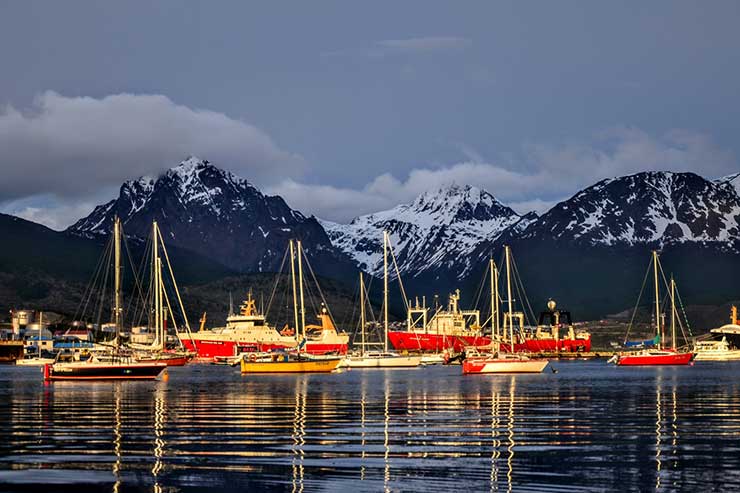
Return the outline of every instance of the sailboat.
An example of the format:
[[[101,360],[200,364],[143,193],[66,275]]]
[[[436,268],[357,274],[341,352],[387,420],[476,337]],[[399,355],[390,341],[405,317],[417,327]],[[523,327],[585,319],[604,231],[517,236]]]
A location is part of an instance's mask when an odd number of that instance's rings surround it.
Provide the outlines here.
[[[465,358],[462,364],[462,374],[513,373],[541,373],[548,364],[547,359],[531,359],[520,353],[506,352],[502,349],[499,328],[499,317],[498,272],[495,262],[491,258],[489,265],[491,288],[492,331],[493,335],[493,352],[486,354],[475,354]],[[514,336],[513,331],[513,323],[514,317],[512,301],[511,285],[510,248],[506,245],[505,250],[507,272],[507,282],[508,312],[504,318],[504,333],[508,329],[509,350],[513,347]]]
[[[339,356],[318,357],[306,354],[305,350],[306,340],[306,331],[303,280],[303,270],[302,263],[303,253],[301,241],[297,241],[295,245],[291,239],[289,244],[293,292],[294,317],[296,326],[300,328],[301,339],[296,351],[289,351],[266,353],[250,353],[243,356],[240,362],[241,373],[320,373],[331,372],[337,369],[342,360]],[[296,286],[296,256],[298,269],[298,290]],[[300,326],[299,323],[299,311],[300,313]]]
[[[166,368],[167,364],[159,362],[138,362],[134,360],[129,352],[121,346],[120,337],[123,312],[121,290],[122,273],[121,254],[121,225],[119,217],[115,217],[114,222],[113,240],[114,258],[114,302],[113,313],[115,325],[115,339],[110,351],[104,356],[94,356],[86,361],[58,362],[44,365],[44,379],[48,381],[69,380],[154,380]]]
[[[162,258],[159,253],[160,243],[166,261],[181,313],[185,322],[186,333],[190,334],[189,323],[182,302],[162,236],[156,221],[154,221],[152,227],[152,253],[151,276],[151,299],[155,338],[151,345],[133,344],[128,345],[135,350],[135,359],[140,362],[162,362],[170,366],[184,366],[193,358],[194,353],[187,351],[168,350],[166,346],[168,313],[172,315],[171,319],[174,323],[174,314],[171,309],[171,305],[165,289]],[[176,324],[175,331],[180,342]]]
[[[342,365],[352,368],[411,368],[418,367],[421,363],[421,356],[402,355],[388,350],[389,323],[388,290],[388,253],[390,242],[388,231],[383,231],[384,253],[384,338],[382,351],[366,351],[365,336],[365,329],[366,325],[365,314],[366,293],[362,273],[360,273],[360,294],[361,316],[362,343],[359,355],[349,356]]]
[[[676,346],[676,285],[675,280],[671,277],[670,286],[671,314],[671,337],[672,348],[663,348],[660,306],[659,273],[660,266],[657,251],[653,251],[651,261],[653,265],[655,296],[655,309],[656,335],[653,341],[657,343],[656,347],[643,349],[636,352],[617,354],[614,359],[617,366],[643,366],[666,365],[688,365],[694,357],[694,353],[690,352],[679,351]]]
[[[37,354],[34,356],[24,358],[16,360],[16,365],[25,366],[41,366],[52,363],[56,360],[54,358],[42,357],[41,348],[41,340],[43,328],[43,312],[39,312],[39,318],[37,342],[36,344],[37,348]]]

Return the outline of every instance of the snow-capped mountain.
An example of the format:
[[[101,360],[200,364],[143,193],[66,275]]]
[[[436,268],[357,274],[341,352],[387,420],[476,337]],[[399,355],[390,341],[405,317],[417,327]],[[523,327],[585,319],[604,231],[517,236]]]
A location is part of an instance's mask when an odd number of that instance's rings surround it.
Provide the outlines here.
[[[213,165],[206,160],[190,157],[157,178],[143,177],[126,182],[121,186],[118,198],[95,208],[93,212],[70,227],[68,232],[82,236],[91,237],[110,233],[114,215],[121,217],[126,234],[130,236],[145,237],[149,234],[153,219],[158,221],[163,235],[169,243],[198,252],[239,271],[273,271],[279,268],[289,239],[302,239],[306,253],[313,260],[337,266],[351,265],[348,259],[334,248],[317,220],[292,209],[279,197],[265,195],[244,179]]]
[[[487,192],[472,186],[449,185],[422,193],[411,203],[398,206],[388,210],[355,218],[348,224],[339,224],[328,221],[321,221],[333,244],[356,261],[359,267],[376,275],[382,275],[383,263],[382,233],[385,229],[389,232],[399,269],[402,273],[414,277],[429,271],[448,271],[455,277],[463,276],[470,268],[470,254],[482,242],[493,241],[506,229],[515,226],[524,227],[534,219],[535,215],[520,216],[510,208],[503,205]]]
[[[709,181],[693,173],[644,172],[623,177],[603,180],[555,206],[522,232],[521,239],[565,240],[588,245],[650,245],[659,247],[688,242],[701,243],[714,242],[730,246],[740,235],[740,195],[735,187],[740,184],[738,175],[715,181]]]

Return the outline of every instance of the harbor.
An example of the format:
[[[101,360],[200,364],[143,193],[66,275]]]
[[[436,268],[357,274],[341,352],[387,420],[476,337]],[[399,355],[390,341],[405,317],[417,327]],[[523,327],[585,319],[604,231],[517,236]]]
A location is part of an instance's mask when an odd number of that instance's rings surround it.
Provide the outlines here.
[[[436,366],[413,370],[353,370],[327,374],[281,375],[245,375],[213,365],[192,365],[168,369],[169,379],[149,382],[58,382],[44,385],[38,368],[0,367],[0,484],[5,491],[30,491],[44,483],[55,491],[199,491],[210,488],[226,491],[307,491],[351,489],[355,491],[426,491],[430,488],[511,491],[735,490],[740,486],[740,456],[737,452],[740,404],[736,388],[739,363],[698,362],[692,367],[647,367],[637,370],[613,367],[597,360],[551,362],[558,372],[529,375],[462,376],[457,366]]]

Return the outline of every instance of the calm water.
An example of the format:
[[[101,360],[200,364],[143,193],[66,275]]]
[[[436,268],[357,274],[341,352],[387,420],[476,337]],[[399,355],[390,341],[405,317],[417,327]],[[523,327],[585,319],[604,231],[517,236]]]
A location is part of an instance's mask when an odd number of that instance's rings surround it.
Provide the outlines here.
[[[559,373],[518,376],[461,376],[459,367],[431,367],[415,370],[355,370],[337,374],[289,376],[241,376],[235,368],[202,365],[170,369],[169,381],[102,383],[80,382],[43,383],[40,368],[0,367],[0,491],[37,490],[39,483],[53,484],[46,491],[197,491],[211,489],[230,491],[462,491],[596,491],[635,490],[740,491],[740,364],[703,363],[681,368],[618,368],[598,362],[553,362]]]

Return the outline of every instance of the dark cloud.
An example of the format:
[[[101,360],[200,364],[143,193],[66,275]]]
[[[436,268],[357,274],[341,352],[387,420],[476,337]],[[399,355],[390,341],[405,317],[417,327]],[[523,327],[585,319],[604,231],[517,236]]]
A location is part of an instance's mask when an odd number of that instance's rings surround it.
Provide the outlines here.
[[[268,183],[276,176],[300,176],[305,167],[304,160],[299,156],[280,149],[269,136],[254,126],[217,112],[193,109],[180,105],[161,95],[118,94],[97,99],[88,97],[66,97],[53,92],[46,92],[37,97],[32,107],[21,111],[9,105],[0,114],[0,167],[3,171],[3,178],[0,182],[0,203],[33,195],[51,195],[73,199],[87,199],[99,188],[117,186],[125,180],[147,174],[155,174],[171,167],[190,154],[204,156],[261,184]]]

